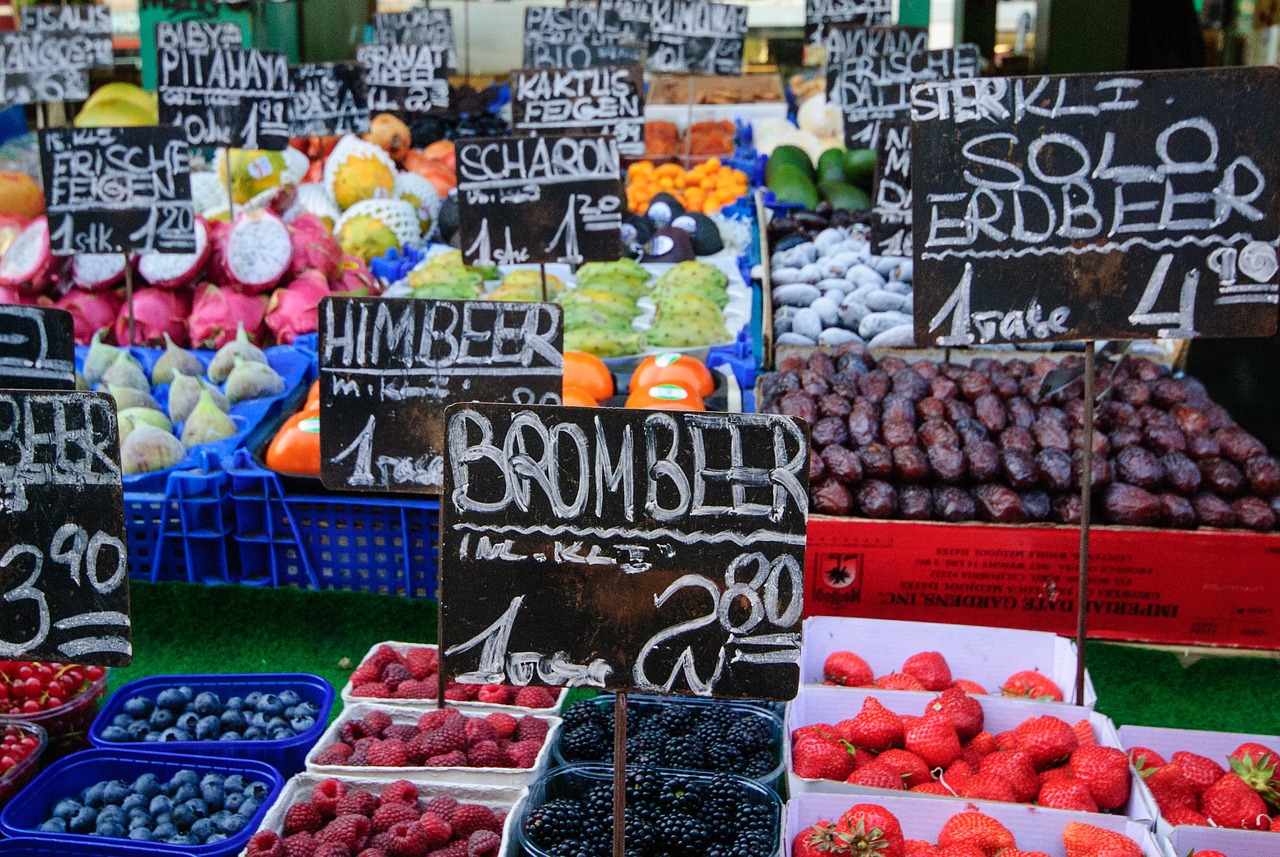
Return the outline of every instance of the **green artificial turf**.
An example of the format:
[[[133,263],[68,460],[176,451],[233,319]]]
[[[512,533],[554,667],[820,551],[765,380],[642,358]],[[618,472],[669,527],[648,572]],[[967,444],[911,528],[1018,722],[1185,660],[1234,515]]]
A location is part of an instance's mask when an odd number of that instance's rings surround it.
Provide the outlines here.
[[[302,671],[321,675],[339,690],[367,650],[378,641],[435,642],[437,622],[436,602],[378,595],[170,583],[153,584],[132,582],[134,665],[112,671],[112,690],[130,680],[156,674]],[[1088,663],[1099,697],[1098,709],[1117,723],[1280,734],[1280,706],[1276,705],[1280,674],[1280,661],[1262,658],[1208,656],[1185,668],[1175,653],[1091,641],[1087,649]]]

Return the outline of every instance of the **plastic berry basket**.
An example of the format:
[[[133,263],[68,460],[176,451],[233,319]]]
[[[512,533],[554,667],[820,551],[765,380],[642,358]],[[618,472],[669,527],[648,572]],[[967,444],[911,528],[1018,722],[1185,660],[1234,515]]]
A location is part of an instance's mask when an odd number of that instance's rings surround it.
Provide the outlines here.
[[[777,764],[768,774],[758,777],[744,777],[776,791],[779,787],[786,770],[782,747],[782,719],[763,709],[734,702],[717,700],[663,699],[655,697],[638,698],[628,697],[628,711],[649,715],[656,714],[668,706],[684,706],[696,711],[714,707],[756,719],[767,725],[771,736],[771,743]],[[575,764],[607,763],[607,760],[566,760],[563,754],[563,742],[566,731],[562,728],[554,745],[552,753],[555,767],[559,768]],[[588,701],[609,713],[611,722],[615,701],[613,695],[600,695]],[[690,773],[713,775],[719,772],[674,768],[662,768],[662,770],[676,770],[683,774]],[[612,729],[609,729],[609,747],[612,751]]]
[[[23,789],[26,784],[33,778],[39,768],[40,761],[47,747],[47,734],[41,726],[25,721],[10,721],[0,725],[0,733],[11,728],[36,738],[37,746],[11,769],[0,775],[0,808],[6,805],[11,798]]]
[[[97,854],[97,843],[111,842],[138,847],[140,853],[159,855],[198,855],[202,857],[219,857],[240,852],[283,789],[284,780],[276,770],[263,762],[237,758],[223,758],[194,755],[146,754],[94,749],[61,760],[46,768],[0,812],[0,833],[11,837],[26,836],[44,840],[85,846]],[[47,819],[57,802],[101,781],[115,779],[132,781],[146,772],[166,780],[181,770],[194,770],[200,777],[210,772],[225,775],[240,774],[248,779],[266,782],[272,790],[240,832],[214,844],[196,845],[176,845],[158,842],[134,843],[128,840],[112,840],[85,834],[38,832],[37,828]]]
[[[543,777],[530,787],[528,795],[512,814],[516,820],[515,837],[528,857],[553,857],[548,852],[529,840],[525,832],[524,823],[529,813],[553,799],[579,797],[595,786],[612,784],[614,770],[608,765],[576,764],[555,770]],[[753,857],[775,857],[781,852],[783,833],[782,817],[784,805],[777,793],[755,781],[735,776],[746,791],[750,805],[768,806],[773,816],[776,833],[773,849]],[[682,780],[710,782],[715,775],[707,773],[666,771],[665,773]]]
[[[0,840],[0,854],[4,857],[145,857],[156,852],[141,845],[116,844],[101,837],[94,837],[94,841],[82,843],[23,837],[19,838]]]
[[[42,727],[48,739],[43,758],[47,762],[90,747],[87,734],[98,712],[99,702],[107,690],[109,671],[105,671],[102,677],[86,685],[81,692],[59,706],[38,712],[13,715],[0,714],[0,727],[15,722],[29,723]]]
[[[336,694],[327,681],[317,676],[303,673],[278,673],[274,674],[180,675],[163,675],[146,677],[126,684],[114,693],[91,726],[88,737],[94,748],[127,749],[132,752],[152,754],[156,753],[249,759],[265,763],[287,776],[303,770],[307,753],[326,729]],[[305,701],[316,705],[319,709],[312,727],[290,739],[225,741],[217,740],[179,741],[159,743],[135,742],[112,742],[103,738],[103,732],[131,698],[141,696],[154,700],[162,690],[183,685],[188,686],[197,694],[206,691],[216,692],[223,701],[232,696],[244,696],[252,692],[277,693],[292,689]]]

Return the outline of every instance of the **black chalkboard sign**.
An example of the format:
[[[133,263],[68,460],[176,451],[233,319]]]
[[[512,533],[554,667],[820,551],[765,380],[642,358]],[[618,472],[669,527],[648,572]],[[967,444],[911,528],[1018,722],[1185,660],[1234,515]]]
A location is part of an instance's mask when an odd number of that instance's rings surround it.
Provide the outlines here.
[[[83,100],[89,97],[88,68],[92,66],[93,56],[90,52],[68,56],[68,49],[77,43],[37,31],[0,32],[0,104],[23,104]]]
[[[512,683],[779,700],[793,699],[797,690],[808,496],[808,435],[803,421],[782,416],[583,408],[530,408],[508,405],[455,405],[447,411],[448,454],[441,508],[441,626],[442,678],[472,683]]]
[[[638,42],[642,50],[647,49],[650,24],[652,16],[652,5],[649,0],[569,0],[566,5],[570,7],[595,7],[605,11],[613,11],[618,13],[626,33],[623,42]]]
[[[828,66],[844,61],[859,61],[863,58],[885,53],[915,53],[928,51],[928,29],[923,27],[901,27],[897,26],[871,27],[836,24],[827,27],[824,38],[825,50],[825,61]]]
[[[563,370],[563,310],[555,304],[411,299],[325,298],[320,308],[321,480],[332,490],[387,491],[439,493],[442,482],[445,450],[444,412],[449,403],[477,401],[559,405]]]
[[[323,136],[366,133],[370,126],[365,68],[358,63],[327,62],[303,64],[289,68],[293,96],[292,117],[290,127],[290,137]]]
[[[159,113],[160,125],[180,126],[192,146],[231,147],[280,151],[288,145],[293,93],[285,54],[228,46],[232,31],[227,25],[198,22],[161,22],[156,25]]]
[[[892,0],[805,0],[804,40],[807,45],[824,46],[828,33],[835,25],[845,24],[860,27],[884,27],[892,24]]]
[[[513,264],[535,262],[577,263],[616,260],[621,252],[621,223],[624,201],[617,140],[609,136],[579,135],[458,140],[456,157],[461,245],[467,264]]]
[[[170,127],[130,127],[126,128],[63,128],[40,131],[39,141],[42,172],[52,251],[57,254],[146,252],[189,253],[195,250],[194,213],[191,195],[189,145],[181,129]]]
[[[898,52],[843,56],[826,66],[827,90],[830,102],[840,105],[843,114],[845,142],[847,148],[876,148],[885,125],[907,123],[911,117],[911,88],[914,83],[933,80],[969,79],[976,77],[980,69],[980,55],[975,45],[963,44],[946,50]]]
[[[118,432],[114,399],[101,393],[0,390],[0,506],[6,514],[0,515],[0,658],[22,660],[39,660],[125,666],[131,662],[129,595]]]
[[[546,68],[517,70],[511,74],[513,129],[516,133],[543,133],[581,129],[611,135],[616,139],[620,155],[640,157],[645,153],[644,126],[644,90],[642,70],[638,66],[624,67],[608,66],[588,69]]]
[[[525,68],[549,67],[578,69],[608,65],[637,65],[642,64],[645,44],[639,41],[634,31],[624,23],[618,12],[593,6],[558,7],[530,6],[525,8],[523,43],[523,64]]]
[[[737,76],[742,70],[748,10],[746,6],[709,2],[705,0],[654,0],[649,34],[648,71],[655,73],[681,73]]]
[[[22,31],[41,33],[46,41],[56,40],[62,44],[64,68],[87,68],[111,67],[113,63],[113,52],[110,9],[107,5],[42,5],[21,7]]]
[[[916,343],[946,345],[1110,338],[1266,336],[1277,330],[1280,154],[1272,143],[1280,132],[1280,68],[1257,67],[1206,70],[953,81],[917,87],[913,95],[915,302]]]
[[[877,159],[870,234],[871,252],[875,255],[912,257],[912,236],[911,125],[893,125],[885,127],[880,135],[876,151]]]
[[[375,13],[373,20],[373,41],[380,44],[414,44],[431,48],[435,66],[450,74],[456,73],[458,65],[451,11],[447,9],[434,9],[423,8],[399,12]]]
[[[448,108],[449,98],[448,76],[451,72],[449,68],[441,65],[442,53],[429,45],[405,44],[371,44],[362,46],[357,50],[357,60],[365,66],[368,91],[368,108],[370,113],[390,112],[410,116],[442,111]]]
[[[29,389],[74,391],[76,386],[74,360],[74,338],[73,321],[69,312],[60,309],[14,305],[0,305],[0,389]]]

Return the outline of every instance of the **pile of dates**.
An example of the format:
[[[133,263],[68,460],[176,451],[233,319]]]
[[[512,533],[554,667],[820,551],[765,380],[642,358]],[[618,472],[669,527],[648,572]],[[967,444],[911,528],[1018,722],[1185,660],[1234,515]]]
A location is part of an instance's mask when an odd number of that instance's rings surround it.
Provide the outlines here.
[[[811,426],[810,487],[813,512],[883,519],[1075,524],[1079,522],[1084,408],[1082,378],[1045,396],[1045,376],[1056,368],[1080,367],[1081,359],[978,359],[968,366],[927,361],[909,363],[893,355],[876,360],[861,343],[852,342],[831,352],[787,357],[762,382],[761,412],[800,417]],[[1177,528],[1208,527],[1272,530],[1280,517],[1280,463],[1255,436],[1240,428],[1195,378],[1173,378],[1168,368],[1128,356],[1117,363],[1099,364],[1092,472],[1095,518],[1112,524]]]
[[[776,216],[770,219],[766,227],[769,245],[772,251],[786,250],[806,241],[810,241],[827,228],[845,228],[870,225],[870,212],[839,209],[834,209],[829,202],[821,201],[813,211],[797,211],[788,216]]]

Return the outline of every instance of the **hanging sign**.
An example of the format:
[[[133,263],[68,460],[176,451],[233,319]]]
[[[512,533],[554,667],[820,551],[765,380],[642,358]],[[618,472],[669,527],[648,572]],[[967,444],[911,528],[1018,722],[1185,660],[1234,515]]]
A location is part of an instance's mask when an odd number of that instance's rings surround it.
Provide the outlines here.
[[[742,73],[748,10],[746,6],[709,2],[705,0],[655,0],[652,7],[647,68],[651,73],[678,73],[738,76]]]
[[[0,389],[29,389],[74,391],[76,386],[74,359],[74,331],[71,313],[61,309],[15,305],[0,305]]]
[[[594,6],[551,7],[531,6],[525,8],[523,59],[524,68],[547,67],[584,68],[606,65],[640,65],[643,61],[644,45],[624,22],[618,12]]]
[[[620,156],[642,157],[645,152],[644,127],[644,88],[642,71],[638,66],[624,67],[606,66],[586,69],[551,68],[523,69],[511,73],[513,129],[516,133],[542,134],[558,131],[571,132],[575,129],[599,132],[616,138]]]
[[[302,64],[290,68],[290,78],[293,95],[290,137],[329,136],[366,133],[370,126],[365,68],[358,63],[327,62]]]

